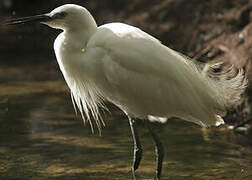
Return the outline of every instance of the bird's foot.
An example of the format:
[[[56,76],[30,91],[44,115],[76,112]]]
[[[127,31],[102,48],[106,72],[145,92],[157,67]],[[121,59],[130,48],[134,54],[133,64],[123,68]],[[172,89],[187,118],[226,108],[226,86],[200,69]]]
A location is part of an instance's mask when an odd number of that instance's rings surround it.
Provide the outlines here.
[[[136,180],[135,171],[134,167],[131,168],[131,169],[133,180]]]

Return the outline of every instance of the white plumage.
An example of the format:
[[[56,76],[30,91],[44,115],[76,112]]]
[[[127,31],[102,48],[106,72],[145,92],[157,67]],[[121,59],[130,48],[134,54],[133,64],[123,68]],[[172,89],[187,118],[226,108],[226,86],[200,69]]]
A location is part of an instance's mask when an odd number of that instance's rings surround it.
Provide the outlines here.
[[[106,108],[103,103],[105,100],[111,102],[117,106],[129,116],[129,122],[134,142],[134,153],[132,169],[134,180],[135,178],[135,171],[138,167],[140,163],[142,155],[142,150],[135,123],[131,117],[135,117],[163,123],[170,117],[176,117],[196,123],[202,126],[218,125],[224,123],[221,116],[225,115],[226,109],[238,104],[241,95],[247,85],[247,81],[244,77],[244,72],[240,69],[234,78],[231,69],[221,73],[214,73],[213,69],[221,64],[216,64],[203,66],[195,62],[173,50],[165,46],[159,41],[150,35],[135,27],[120,23],[112,23],[97,27],[96,23],[91,15],[85,8],[75,5],[68,4],[60,7],[47,14],[30,17],[21,18],[9,21],[9,24],[18,24],[33,21],[38,21],[55,28],[64,30],[57,38],[54,44],[54,48],[59,66],[71,91],[71,95],[75,110],[78,108],[85,122],[89,122],[93,132],[93,118],[100,133],[101,128],[104,123],[99,113],[99,106]],[[155,179],[159,180],[161,176],[162,163],[164,155],[164,151],[161,143],[148,123],[148,129],[156,145],[157,165]]]
[[[92,17],[86,9],[75,5],[66,5],[56,9],[52,13],[67,11],[69,16],[64,19],[64,24],[59,21],[56,25],[50,22],[45,24],[65,30],[56,40],[54,47],[59,65],[69,87],[70,87],[73,98],[82,115],[84,114],[92,126],[91,119],[89,113],[93,116],[100,131],[102,123],[100,120],[98,106],[103,106],[103,100],[108,100],[119,107],[130,116],[146,119],[151,116],[150,120],[164,122],[164,117],[176,117],[205,126],[213,125],[223,123],[221,116],[225,115],[226,108],[237,103],[246,85],[242,71],[239,72],[235,78],[228,80],[227,77],[231,72],[213,75],[213,73],[203,72],[194,62],[165,46],[159,41],[150,35],[135,27],[120,23],[113,23],[107,24],[97,27],[95,22]],[[70,13],[72,8],[82,13]],[[71,22],[66,20],[71,18]]]

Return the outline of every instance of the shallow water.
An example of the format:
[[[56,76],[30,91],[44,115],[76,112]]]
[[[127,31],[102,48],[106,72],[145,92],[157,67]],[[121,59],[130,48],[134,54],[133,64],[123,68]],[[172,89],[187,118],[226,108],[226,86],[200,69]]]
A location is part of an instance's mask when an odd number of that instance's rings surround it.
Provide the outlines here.
[[[47,66],[43,65],[16,65],[10,66],[2,65],[0,69],[0,179],[9,180],[27,179],[70,180],[113,180],[132,179],[131,173],[129,172],[132,160],[132,151],[133,145],[128,122],[124,115],[115,108],[109,113],[104,114],[106,125],[101,136],[91,133],[89,126],[85,127],[80,117],[75,115],[68,90],[55,64],[55,62]],[[164,126],[154,126],[166,150],[163,172],[163,179],[182,180],[210,180],[214,179],[241,180],[247,180],[252,179],[252,148],[248,138],[231,132],[224,127],[203,130],[197,125],[176,120],[171,120]],[[139,130],[144,151],[142,163],[136,173],[137,179],[153,179],[155,166],[154,145],[143,122],[138,122]]]

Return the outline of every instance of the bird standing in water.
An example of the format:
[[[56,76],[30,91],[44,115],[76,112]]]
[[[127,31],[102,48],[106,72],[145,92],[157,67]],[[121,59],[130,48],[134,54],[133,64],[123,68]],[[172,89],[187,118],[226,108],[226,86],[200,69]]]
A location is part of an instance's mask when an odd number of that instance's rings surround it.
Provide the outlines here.
[[[59,7],[47,14],[10,20],[7,24],[17,24],[36,21],[54,28],[63,30],[54,43],[54,49],[60,69],[71,91],[72,99],[74,106],[78,108],[84,120],[89,122],[92,129],[94,122],[100,131],[104,123],[99,113],[99,106],[104,107],[103,102],[106,100],[118,106],[129,118],[129,122],[134,141],[134,155],[132,168],[133,176],[140,163],[142,155],[142,149],[135,122],[136,119],[143,119],[149,122],[164,122],[170,117],[177,117],[186,121],[193,122],[205,127],[218,124],[224,123],[221,116],[225,115],[226,109],[237,104],[245,88],[247,83],[242,70],[233,78],[229,78],[230,71],[216,74],[212,71],[214,64],[207,71],[203,71],[198,65],[184,56],[162,44],[160,41],[136,27],[121,23],[110,23],[98,27],[94,19],[87,9],[78,5],[68,4]],[[155,179],[159,180],[161,176],[162,163],[164,154],[163,146],[149,124],[148,128],[156,144],[157,160]]]

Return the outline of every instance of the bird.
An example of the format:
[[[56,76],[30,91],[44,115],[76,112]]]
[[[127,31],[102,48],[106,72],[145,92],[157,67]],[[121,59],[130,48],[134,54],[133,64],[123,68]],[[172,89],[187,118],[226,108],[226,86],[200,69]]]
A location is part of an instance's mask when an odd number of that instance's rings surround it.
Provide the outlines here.
[[[223,116],[225,116],[227,109],[237,105],[247,85],[247,80],[242,69],[240,69],[234,75],[232,68],[221,72],[214,71],[222,64],[216,63],[203,65],[176,51],[166,46],[156,38],[136,27],[124,23],[116,22],[106,24],[98,26],[94,18],[86,8],[75,4],[65,4],[45,14],[27,17],[15,18],[7,21],[7,25],[14,25],[32,22],[38,22],[53,28],[62,30],[54,42],[54,49],[59,67],[69,88],[71,93],[71,97],[75,110],[79,111],[84,121],[89,123],[93,132],[95,124],[100,133],[105,124],[100,113],[100,108],[106,108],[105,102],[110,102],[122,110],[127,115],[134,143],[132,170],[133,177],[135,180],[135,172],[139,167],[143,152],[135,121],[142,120],[147,122],[149,131],[155,143],[157,160],[154,179],[161,180],[162,165],[164,154],[164,148],[158,137],[151,126],[152,122],[164,123],[173,117],[179,118],[186,121],[192,122],[204,127],[222,124],[224,123]]]

